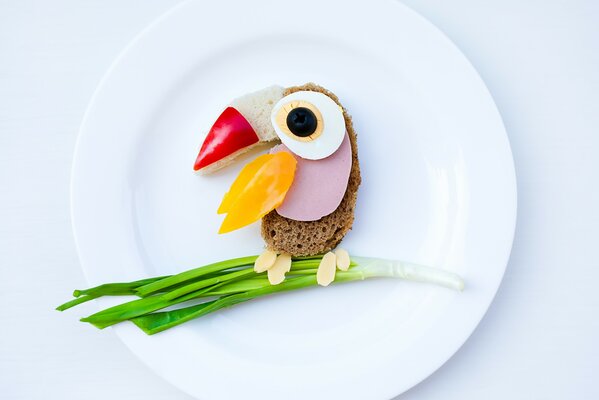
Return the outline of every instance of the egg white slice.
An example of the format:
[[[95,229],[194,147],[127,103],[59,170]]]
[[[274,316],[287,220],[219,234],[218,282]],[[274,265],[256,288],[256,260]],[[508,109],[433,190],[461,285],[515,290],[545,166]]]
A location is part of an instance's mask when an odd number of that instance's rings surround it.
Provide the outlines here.
[[[342,109],[336,102],[323,93],[310,91],[298,91],[284,97],[275,104],[271,114],[271,121],[276,133],[282,142],[292,152],[303,158],[311,160],[316,160],[325,158],[331,155],[339,148],[344,138],[346,130],[345,121]],[[321,133],[312,140],[307,140],[303,137],[297,137],[288,131],[282,128],[277,120],[277,116],[283,107],[286,107],[300,101],[310,103],[317,108],[323,118],[318,121],[320,125]]]

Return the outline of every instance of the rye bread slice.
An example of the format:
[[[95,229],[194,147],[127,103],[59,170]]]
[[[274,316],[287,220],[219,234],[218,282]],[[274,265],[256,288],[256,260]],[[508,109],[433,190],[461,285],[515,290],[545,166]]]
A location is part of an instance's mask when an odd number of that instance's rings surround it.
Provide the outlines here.
[[[286,252],[296,256],[306,256],[324,253],[336,247],[351,228],[354,220],[354,213],[357,197],[357,193],[361,180],[357,147],[357,137],[353,127],[352,120],[346,109],[341,105],[337,96],[324,88],[313,83],[308,83],[301,86],[290,87],[285,90],[284,96],[299,91],[314,91],[324,93],[342,107],[347,130],[351,144],[352,154],[352,166],[345,194],[339,206],[334,212],[315,221],[298,221],[289,219],[280,215],[274,210],[262,218],[261,232],[268,249],[280,252]]]

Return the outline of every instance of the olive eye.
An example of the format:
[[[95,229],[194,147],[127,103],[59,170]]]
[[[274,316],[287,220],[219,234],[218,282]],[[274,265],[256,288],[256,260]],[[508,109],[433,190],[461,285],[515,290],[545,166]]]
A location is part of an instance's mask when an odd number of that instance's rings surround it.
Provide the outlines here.
[[[319,137],[322,133],[324,126],[322,115],[318,108],[313,104],[307,101],[299,99],[294,101],[287,99],[286,103],[282,101],[274,107],[273,112],[275,131],[281,136],[280,132],[294,140],[307,142],[312,141]]]
[[[283,143],[293,152],[303,158],[315,160],[327,157],[337,150],[345,135],[345,121],[341,107],[326,95],[320,92],[300,91],[291,94],[280,100],[273,108],[271,118],[275,131]]]
[[[305,137],[309,136],[314,133],[317,127],[317,120],[315,115],[309,108],[305,107],[298,107],[291,110],[287,115],[286,122],[287,126],[291,133],[297,136],[301,137]]]

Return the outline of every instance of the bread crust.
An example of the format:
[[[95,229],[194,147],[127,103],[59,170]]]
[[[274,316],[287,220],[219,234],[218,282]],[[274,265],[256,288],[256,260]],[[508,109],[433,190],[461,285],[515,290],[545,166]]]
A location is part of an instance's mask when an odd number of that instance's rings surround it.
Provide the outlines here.
[[[313,83],[308,83],[304,85],[290,87],[285,90],[284,96],[299,91],[313,91],[320,92],[330,97],[343,109],[343,113],[352,151],[352,165],[346,191],[338,208],[330,214],[315,221],[298,221],[289,219],[280,215],[274,210],[262,218],[261,232],[268,249],[280,252],[286,252],[296,256],[306,256],[325,253],[338,245],[353,225],[355,208],[358,190],[361,180],[357,146],[357,136],[354,130],[351,117],[339,101],[336,95],[324,88]]]

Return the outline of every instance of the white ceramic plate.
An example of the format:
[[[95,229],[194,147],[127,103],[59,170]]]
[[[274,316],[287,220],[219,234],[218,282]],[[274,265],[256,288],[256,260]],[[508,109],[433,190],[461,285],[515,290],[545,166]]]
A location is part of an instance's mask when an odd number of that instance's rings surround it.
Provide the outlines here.
[[[100,85],[88,109],[77,145],[72,182],[72,216],[81,262],[90,284],[130,280],[152,275],[173,273],[209,262],[257,253],[263,248],[257,224],[228,235],[216,235],[220,219],[215,213],[219,200],[247,159],[212,177],[196,176],[191,169],[203,135],[225,105],[234,97],[275,83],[289,85],[314,81],[336,92],[355,119],[363,177],[354,228],[342,243],[352,254],[400,259],[437,266],[461,273],[468,285],[463,293],[420,284],[383,280],[312,289],[252,301],[148,338],[129,323],[114,328],[133,352],[165,379],[192,395],[204,399],[256,398],[265,399],[305,399],[309,398],[388,399],[408,389],[436,370],[464,343],[486,311],[501,280],[510,251],[516,216],[516,190],[512,156],[500,116],[483,82],[459,50],[432,25],[400,3],[386,0],[356,2],[305,0],[300,3],[256,0],[249,1],[187,2],[171,11],[141,34],[119,57]],[[99,306],[112,304],[104,299]]]

